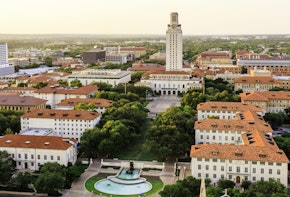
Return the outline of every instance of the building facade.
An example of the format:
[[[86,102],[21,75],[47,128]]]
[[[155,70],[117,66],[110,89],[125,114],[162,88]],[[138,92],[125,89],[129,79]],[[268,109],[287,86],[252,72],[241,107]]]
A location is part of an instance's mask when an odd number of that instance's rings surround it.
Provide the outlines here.
[[[249,76],[243,76],[245,77],[236,78],[234,81],[234,90],[236,91],[241,89],[244,91],[242,92],[261,91],[268,91],[273,88],[276,87],[281,87],[281,82],[271,77],[263,76],[264,77],[259,76],[255,77]]]
[[[182,35],[181,24],[179,24],[178,17],[178,13],[174,12],[173,11],[170,15],[170,24],[168,24],[168,27],[166,33],[166,71],[178,71],[182,70],[183,64],[183,46]]]
[[[288,167],[289,160],[283,151],[276,144],[272,136],[273,131],[270,125],[263,120],[261,113],[261,109],[255,106],[250,104],[219,102],[201,103],[198,107],[198,121],[195,122],[195,144],[191,148],[191,167],[193,176],[199,178],[203,177],[211,179],[214,184],[220,179],[224,179],[233,181],[237,184],[241,184],[243,180],[248,180],[253,182],[263,180],[268,180],[272,178],[280,182],[286,186],[288,185]]]
[[[70,162],[71,164],[75,164],[77,157],[77,141],[72,139],[64,139],[60,137],[50,136],[40,136],[20,135],[8,134],[0,137],[0,151],[6,151],[10,154],[12,158],[16,163],[16,169],[22,170],[26,170],[39,171],[40,166],[48,162],[56,162],[61,165],[68,166]]]
[[[249,104],[257,106],[262,109],[263,114],[268,113],[272,113],[285,112],[285,109],[290,107],[290,92],[274,91],[268,91],[264,92],[259,92],[241,93],[240,95],[242,104],[243,103]]]
[[[1,93],[0,96],[0,110],[10,110],[14,111],[23,112],[25,113],[30,111],[32,110],[41,109],[45,109],[47,100],[43,99],[36,98],[31,96],[26,96],[20,95],[13,93]]]
[[[129,71],[122,71],[119,69],[108,69],[100,70],[92,69],[89,69],[78,72],[76,72],[67,77],[67,79],[69,83],[77,78],[83,85],[87,85],[92,83],[93,82],[102,82],[110,84],[114,87],[119,84],[123,84],[128,83],[131,79],[131,72]]]
[[[92,104],[94,107],[94,109],[91,109],[89,110],[96,111],[100,114],[103,114],[107,108],[109,108],[113,103],[113,101],[105,99],[89,98],[72,98],[70,99],[66,99],[61,101],[60,103],[56,104],[56,109],[64,109],[73,110],[75,106],[76,106],[81,103],[87,106],[88,105]]]
[[[100,119],[100,115],[96,112],[91,112],[84,110],[61,110],[44,109],[40,110],[35,110],[27,113],[21,116],[21,131],[33,128],[40,128],[51,129],[54,131],[55,135],[68,138],[73,138],[79,141],[81,137],[83,132],[87,129],[93,128],[99,123]]]
[[[65,99],[74,98],[89,98],[95,95],[98,90],[98,87],[93,85],[87,85],[76,89],[74,88],[67,88],[52,86],[47,86],[42,88],[38,90],[33,93],[33,96],[37,98],[46,99],[48,103],[45,103],[54,109],[55,105]]]
[[[83,53],[83,63],[87,64],[92,63],[97,63],[99,61],[105,61],[106,51],[102,50],[103,51],[88,51]]]

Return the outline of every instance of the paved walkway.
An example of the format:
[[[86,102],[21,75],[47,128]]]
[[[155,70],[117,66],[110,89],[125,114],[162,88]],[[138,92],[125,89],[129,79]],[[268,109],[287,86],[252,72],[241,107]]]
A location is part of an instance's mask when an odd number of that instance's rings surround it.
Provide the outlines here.
[[[101,169],[101,161],[99,160],[95,160],[80,177],[72,183],[72,185],[71,189],[67,190],[64,191],[62,196],[65,197],[90,197],[94,196],[94,197],[99,196],[101,196],[90,192],[85,189],[85,183],[87,179],[98,174],[100,172],[104,172],[108,170],[109,169]],[[174,163],[172,162],[165,162],[165,168],[160,172],[152,171],[151,173],[150,171],[146,172],[146,175],[151,176],[159,176],[162,181],[163,181],[164,185],[173,184],[176,182],[176,178],[174,172],[175,168],[174,167]],[[151,197],[157,197],[161,196],[157,193],[158,194],[151,195]],[[115,172],[119,170],[117,170],[111,170],[111,172]]]

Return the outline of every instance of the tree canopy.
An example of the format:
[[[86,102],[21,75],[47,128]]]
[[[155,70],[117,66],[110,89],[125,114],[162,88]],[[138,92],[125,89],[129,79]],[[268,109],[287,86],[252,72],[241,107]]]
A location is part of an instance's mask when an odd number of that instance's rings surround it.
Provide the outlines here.
[[[157,116],[152,126],[148,132],[148,139],[151,145],[151,150],[158,155],[160,159],[164,159],[168,157],[178,157],[188,153],[192,144],[194,144],[194,122],[193,117],[190,113],[186,113],[179,107],[168,108],[167,111]]]

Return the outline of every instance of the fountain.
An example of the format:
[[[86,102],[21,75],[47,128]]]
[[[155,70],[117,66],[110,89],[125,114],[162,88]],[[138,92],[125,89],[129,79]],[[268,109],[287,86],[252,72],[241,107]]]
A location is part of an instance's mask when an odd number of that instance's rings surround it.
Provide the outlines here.
[[[140,177],[141,171],[141,169],[135,169],[132,161],[130,161],[130,167],[128,168],[122,168],[117,175],[113,176],[108,176],[107,179],[103,179],[95,183],[94,187],[98,190],[104,193],[119,195],[134,195],[146,193],[152,189],[152,185],[144,178]]]

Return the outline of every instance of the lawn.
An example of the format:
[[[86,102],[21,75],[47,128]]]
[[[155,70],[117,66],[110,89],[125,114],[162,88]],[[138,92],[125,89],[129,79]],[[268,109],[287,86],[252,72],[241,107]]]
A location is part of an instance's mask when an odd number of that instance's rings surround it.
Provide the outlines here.
[[[158,159],[156,155],[155,155],[151,152],[150,147],[146,139],[147,130],[149,129],[152,124],[152,120],[150,119],[146,119],[146,120],[142,126],[141,127],[141,131],[140,135],[136,137],[135,141],[125,150],[120,153],[118,158],[122,160],[130,160],[149,161],[156,160]]]
[[[145,193],[145,196],[149,196],[160,191],[163,187],[163,182],[158,178],[160,180],[156,180],[157,177],[152,177],[152,180],[150,180],[150,177],[146,177],[148,181],[152,184],[152,188],[149,192]],[[94,188],[94,184],[98,181],[106,177],[103,175],[98,176],[97,174],[97,176],[89,178],[86,182],[85,184],[85,188],[89,191],[98,194],[102,193]],[[122,195],[114,195],[103,193],[101,194],[104,196],[121,197],[125,197]],[[127,197],[138,197],[138,195],[131,195]]]

